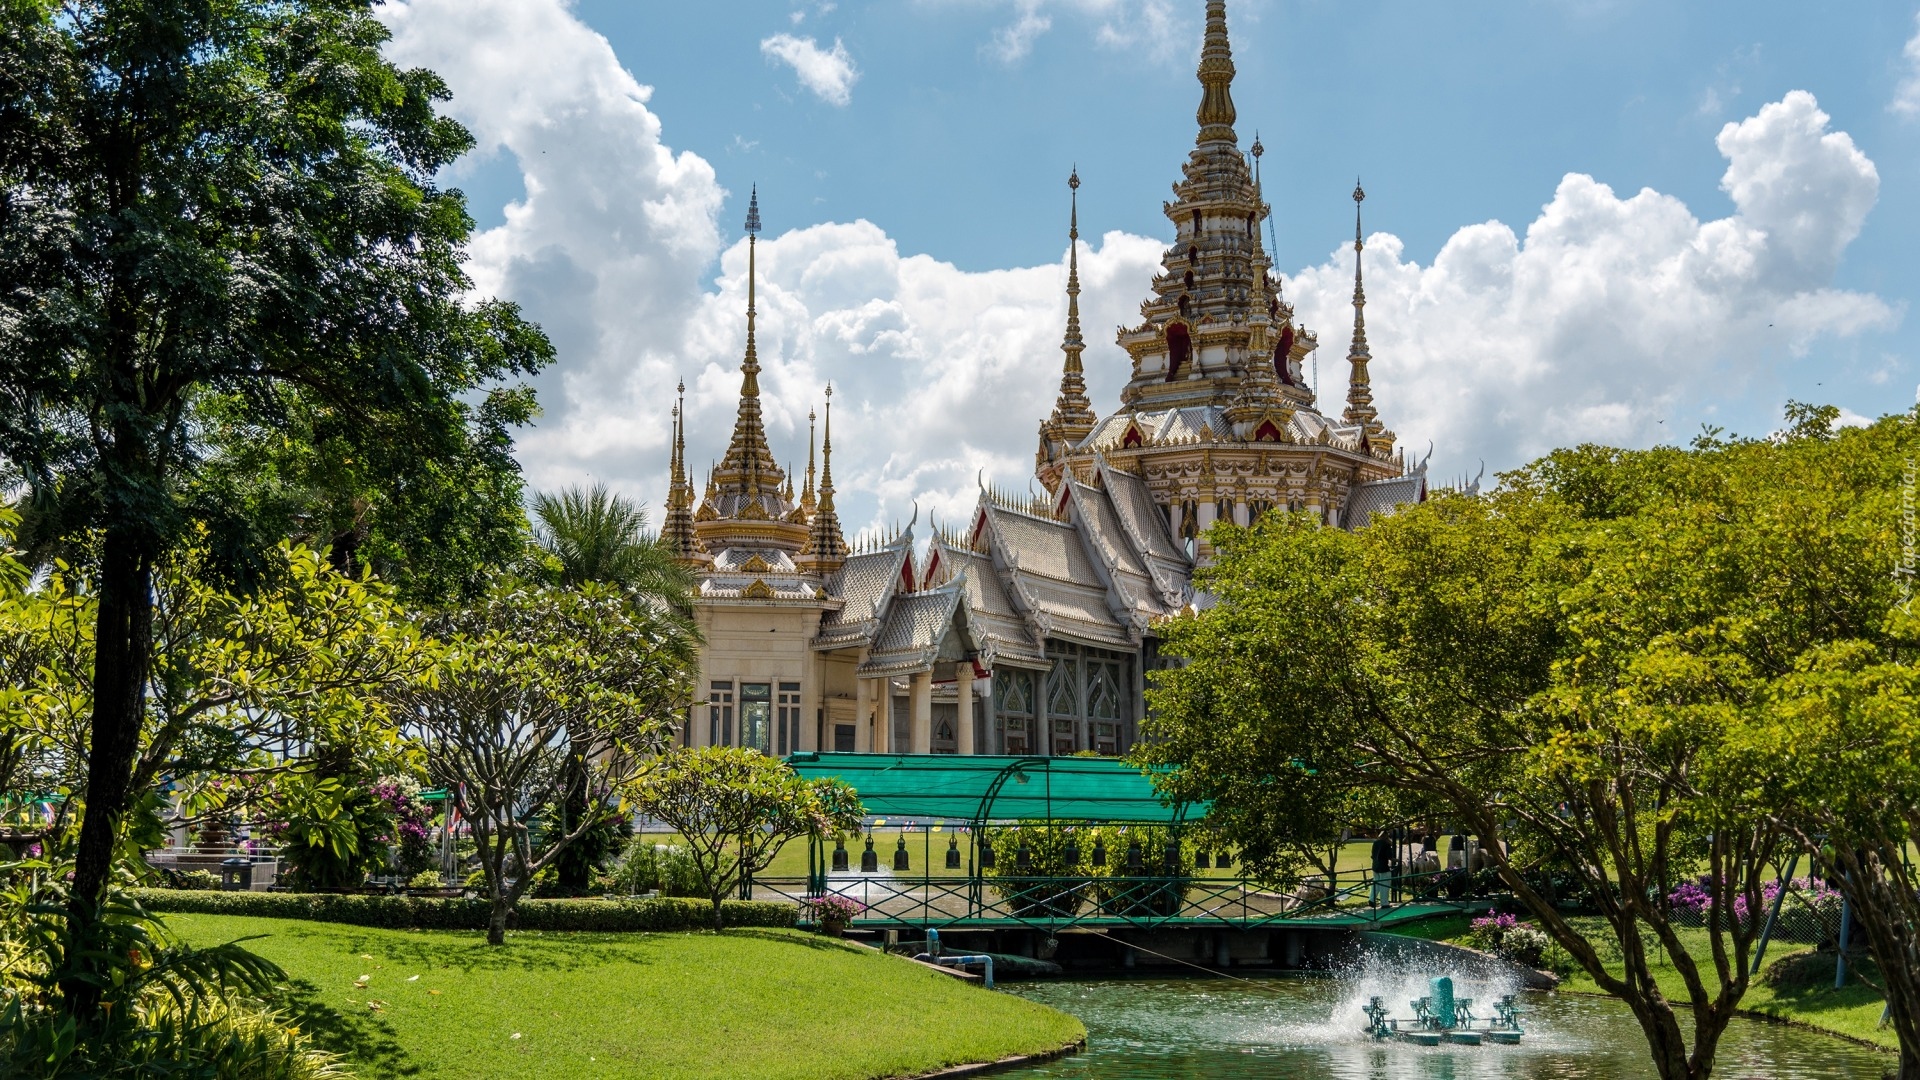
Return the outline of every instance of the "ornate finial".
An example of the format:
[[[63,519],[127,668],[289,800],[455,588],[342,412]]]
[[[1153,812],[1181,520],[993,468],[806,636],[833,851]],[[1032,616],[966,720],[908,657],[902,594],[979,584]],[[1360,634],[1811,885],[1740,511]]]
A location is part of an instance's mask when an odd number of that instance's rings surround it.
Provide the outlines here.
[[[1230,84],[1235,73],[1228,36],[1225,13],[1225,0],[1208,0],[1203,51],[1197,74],[1203,86],[1203,97],[1196,116],[1201,127],[1196,141],[1203,144],[1212,141],[1237,142],[1237,136],[1232,126],[1237,116],[1230,92]]]
[[[663,520],[660,541],[673,557],[685,564],[692,565],[702,561],[703,553],[695,535],[693,507],[694,494],[686,473],[685,462],[684,380],[676,388],[678,397],[671,411],[673,434],[670,461],[670,485],[665,516]]]
[[[1350,365],[1350,380],[1347,406],[1343,413],[1343,420],[1362,427],[1362,441],[1365,446],[1369,435],[1383,432],[1371,399],[1369,365],[1371,359],[1364,322],[1363,243],[1360,206],[1366,195],[1357,178],[1352,197],[1356,204],[1356,230],[1354,248],[1356,255],[1353,303],[1355,312],[1354,327],[1348,358]]]
[[[786,513],[762,502],[769,497],[776,503],[783,497],[783,475],[768,448],[760,401],[756,336],[757,234],[762,228],[755,185],[751,199],[746,223],[749,251],[746,343],[741,367],[742,381],[735,427],[717,478],[721,491],[730,498],[725,516],[737,516],[744,512],[778,517]]]
[[[1073,445],[1090,433],[1097,420],[1086,395],[1082,355],[1084,348],[1078,301],[1081,290],[1077,267],[1078,230],[1077,225],[1077,192],[1080,182],[1076,166],[1069,178],[1070,202],[1068,309],[1062,348],[1065,355],[1060,389],[1055,408],[1050,418],[1042,424],[1037,461],[1044,464],[1049,459],[1056,444]]]
[[[843,564],[849,550],[841,529],[834,502],[835,491],[831,469],[831,399],[833,390],[830,382],[826,385],[822,438],[822,467],[816,508],[810,523],[809,536],[802,554],[802,562],[816,573],[827,574]]]
[[[1360,204],[1364,202],[1365,192],[1358,179],[1356,179],[1356,185],[1351,196],[1356,204],[1356,221],[1355,250],[1360,251],[1363,247],[1363,241],[1361,227],[1361,213]]]
[[[800,508],[809,518],[815,512],[817,505],[815,483],[816,479],[815,460],[815,430],[816,416],[814,411],[810,408],[808,417],[809,423],[809,444],[805,484],[799,503]]]
[[[745,231],[751,236],[756,236],[762,227],[757,204],[757,183],[752,188],[748,213],[745,224]]]

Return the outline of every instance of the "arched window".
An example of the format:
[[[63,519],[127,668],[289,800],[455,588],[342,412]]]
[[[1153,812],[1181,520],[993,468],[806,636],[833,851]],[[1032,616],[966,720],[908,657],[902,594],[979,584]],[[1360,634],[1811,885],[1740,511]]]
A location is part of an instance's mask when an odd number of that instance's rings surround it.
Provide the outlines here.
[[[1194,273],[1190,270],[1184,274],[1184,285],[1186,289],[1190,291],[1194,285]]]
[[[1201,231],[1201,211],[1197,209],[1192,211],[1192,232],[1196,235]]]
[[[1166,340],[1168,351],[1168,368],[1167,381],[1171,382],[1179,378],[1183,370],[1191,360],[1191,342],[1187,325],[1183,322],[1174,322],[1166,329]],[[1183,307],[1186,300],[1183,296]]]
[[[1187,258],[1190,265],[1197,263],[1197,247],[1190,246],[1187,252]]]
[[[1191,318],[1191,301],[1188,295],[1183,294],[1179,299],[1178,305],[1180,316],[1184,319]]]
[[[1291,351],[1296,339],[1293,327],[1289,325],[1282,329],[1273,357],[1274,368],[1278,378],[1284,385],[1294,385],[1293,380],[1290,374],[1289,366]]]

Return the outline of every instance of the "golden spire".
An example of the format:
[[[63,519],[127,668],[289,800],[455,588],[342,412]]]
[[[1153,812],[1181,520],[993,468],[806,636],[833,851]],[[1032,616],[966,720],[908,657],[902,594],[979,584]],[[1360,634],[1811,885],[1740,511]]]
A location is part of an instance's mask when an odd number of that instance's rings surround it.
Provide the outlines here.
[[[742,365],[742,385],[733,437],[716,476],[722,496],[733,496],[735,505],[723,508],[723,516],[740,516],[748,502],[759,502],[765,497],[780,499],[782,473],[768,449],[759,398],[756,334],[756,265],[757,233],[762,230],[755,185],[744,229],[749,237],[749,259],[746,345]],[[764,504],[751,513],[777,517],[782,511]]]
[[[1364,317],[1365,300],[1362,270],[1363,239],[1360,204],[1364,201],[1365,193],[1358,180],[1352,196],[1356,204],[1356,230],[1354,248],[1356,254],[1355,283],[1352,303],[1355,310],[1354,327],[1348,358],[1351,369],[1348,402],[1342,418],[1348,423],[1360,425],[1366,434],[1378,433],[1380,426],[1372,403],[1368,365],[1371,358],[1366,336]]]
[[[817,574],[830,573],[844,563],[849,550],[841,530],[834,504],[834,487],[831,471],[831,404],[832,388],[830,382],[825,390],[826,399],[822,448],[822,466],[816,511],[812,517],[808,539],[801,556],[801,564]]]
[[[1065,355],[1059,393],[1052,415],[1042,426],[1038,459],[1042,463],[1050,459],[1055,448],[1061,444],[1070,448],[1091,433],[1097,420],[1086,394],[1082,356],[1084,349],[1078,302],[1081,291],[1077,268],[1078,231],[1077,226],[1077,190],[1080,184],[1076,168],[1070,176],[1070,261],[1067,287],[1068,311],[1062,349]]]
[[[1202,144],[1212,141],[1237,142],[1237,136],[1233,128],[1237,116],[1230,92],[1230,85],[1235,73],[1226,24],[1225,0],[1208,0],[1205,35],[1198,76],[1203,88],[1203,97],[1196,114],[1200,129],[1196,142]]]
[[[809,415],[809,450],[805,484],[800,500],[800,508],[810,518],[817,506],[815,487],[816,476],[815,463],[815,427],[816,415],[810,408]]]
[[[678,399],[672,411],[673,435],[670,468],[670,487],[660,541],[675,559],[689,563],[702,561],[703,554],[693,528],[693,491],[685,471],[684,402],[684,381],[677,386]]]

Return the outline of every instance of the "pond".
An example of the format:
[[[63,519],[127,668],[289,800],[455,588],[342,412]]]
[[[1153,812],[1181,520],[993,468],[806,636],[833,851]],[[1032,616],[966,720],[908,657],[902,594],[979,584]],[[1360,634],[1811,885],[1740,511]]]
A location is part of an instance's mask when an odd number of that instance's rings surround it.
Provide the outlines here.
[[[1005,985],[1004,989],[1077,1015],[1089,1030],[1089,1046],[1083,1054],[1001,1076],[1082,1080],[1210,1080],[1295,1077],[1335,1080],[1636,1080],[1653,1077],[1642,1034],[1626,1007],[1615,1000],[1586,996],[1522,994],[1527,1035],[1518,1047],[1422,1047],[1373,1041],[1362,1033],[1362,1007],[1371,994],[1380,994],[1398,1017],[1408,1017],[1407,1000],[1425,993],[1425,974],[1373,973],[1342,979],[1062,981]],[[1716,1079],[1878,1080],[1897,1063],[1894,1057],[1802,1029],[1736,1018],[1721,1044]],[[1506,987],[1461,983],[1460,993],[1486,1005]]]

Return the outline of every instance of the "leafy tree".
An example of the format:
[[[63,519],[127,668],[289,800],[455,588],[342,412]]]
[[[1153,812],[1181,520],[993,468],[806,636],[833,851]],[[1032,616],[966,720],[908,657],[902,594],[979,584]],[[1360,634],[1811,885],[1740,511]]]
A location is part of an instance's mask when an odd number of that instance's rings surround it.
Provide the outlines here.
[[[276,774],[313,768],[316,746],[374,772],[403,770],[412,751],[398,736],[377,693],[384,686],[421,677],[435,661],[420,633],[398,610],[390,589],[373,580],[340,574],[318,552],[283,544],[269,554],[262,586],[244,595],[226,591],[211,582],[202,548],[180,550],[159,567],[153,600],[154,657],[131,769],[133,790],[146,791],[170,780],[188,816],[243,813],[269,793]],[[90,575],[57,565],[37,588],[0,601],[0,656],[19,655],[0,698],[0,729],[16,731],[41,747],[41,779],[60,792],[76,792],[84,785],[96,711],[92,699],[98,595]]]
[[[638,602],[660,604],[683,615],[690,613],[696,578],[647,532],[646,508],[597,484],[590,488],[570,487],[555,493],[539,492],[533,499],[534,536],[551,580],[569,589],[592,582],[631,590]],[[598,812],[601,820],[567,851],[556,867],[560,888],[575,893],[587,888],[592,872],[617,853],[629,834],[624,817],[588,805],[586,769],[577,759],[566,793],[557,808],[556,827],[567,832],[587,814]]]
[[[28,484],[48,537],[99,535],[88,769],[70,912],[77,921],[91,920],[108,879],[116,827],[129,804],[153,666],[153,575],[203,524],[222,571],[244,584],[277,537],[248,519],[249,501],[191,477],[209,442],[195,411],[212,395],[229,395],[233,419],[267,432],[298,407],[334,418],[331,432],[373,470],[368,487],[397,494],[431,478],[439,460],[503,442],[532,407],[528,392],[497,388],[499,378],[534,371],[551,357],[550,345],[507,304],[467,302],[461,252],[472,227],[459,193],[437,189],[433,176],[472,144],[467,132],[434,111],[447,90],[431,72],[397,70],[378,51],[386,35],[369,0],[78,0],[8,4],[0,36],[0,401],[0,462],[15,481]],[[98,995],[75,981],[73,1006],[88,1011]]]
[[[855,791],[838,780],[806,780],[781,761],[751,750],[729,746],[675,749],[634,785],[634,802],[641,812],[670,826],[684,838],[706,895],[712,903],[715,931],[722,929],[722,901],[754,874],[765,869],[785,843],[803,836],[821,836],[857,830],[864,815]]]
[[[1292,800],[1328,801],[1376,786],[1438,800],[1477,837],[1507,885],[1586,972],[1635,1011],[1661,1077],[1703,1077],[1744,991],[1758,919],[1712,919],[1706,933],[1710,956],[1691,955],[1665,898],[1680,881],[1705,874],[1715,911],[1761,910],[1761,886],[1785,855],[1775,820],[1750,797],[1750,777],[1727,765],[1801,659],[1836,641],[1867,640],[1893,647],[1884,625],[1892,579],[1889,441],[1903,438],[1900,418],[1837,435],[1817,419],[1769,440],[1703,440],[1694,448],[1629,452],[1590,447],[1560,452],[1511,475],[1488,497],[1437,496],[1352,534],[1320,527],[1308,516],[1269,516],[1250,530],[1220,529],[1218,563],[1200,577],[1219,605],[1166,627],[1167,651],[1188,663],[1158,676],[1145,759],[1185,764],[1174,783],[1184,798],[1212,798],[1253,828],[1299,829]],[[1552,864],[1601,915],[1622,959],[1616,975],[1599,947],[1560,911],[1546,881],[1529,871]],[[1651,974],[1661,955],[1684,987],[1692,1038]]]
[[[393,691],[411,729],[427,743],[429,778],[459,794],[459,808],[473,831],[492,909],[488,941],[501,945],[509,915],[536,875],[553,864],[600,820],[585,815],[568,830],[538,827],[536,816],[562,798],[575,758],[586,768],[589,799],[612,798],[645,770],[691,705],[696,645],[682,620],[655,606],[634,603],[619,590],[593,585],[571,590],[510,583],[501,583],[481,601],[435,618],[428,628],[444,642],[445,655],[430,679]]]

